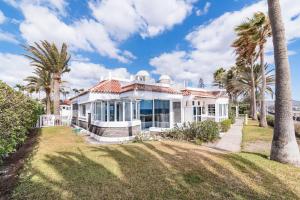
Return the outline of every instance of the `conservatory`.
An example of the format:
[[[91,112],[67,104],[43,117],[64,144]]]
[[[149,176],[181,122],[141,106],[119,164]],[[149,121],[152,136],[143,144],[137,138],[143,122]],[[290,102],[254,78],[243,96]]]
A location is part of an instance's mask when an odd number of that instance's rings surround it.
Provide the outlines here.
[[[168,76],[161,76],[159,82],[151,82],[147,74],[143,73],[138,73],[136,78],[131,80],[120,80],[110,79],[104,80],[88,90],[72,98],[72,124],[86,129],[95,138],[102,141],[107,140],[126,140],[130,139],[142,131],[159,132],[178,126],[185,122],[190,122],[208,120],[212,120],[218,122],[228,118],[228,98],[224,90],[213,90],[173,86]]]

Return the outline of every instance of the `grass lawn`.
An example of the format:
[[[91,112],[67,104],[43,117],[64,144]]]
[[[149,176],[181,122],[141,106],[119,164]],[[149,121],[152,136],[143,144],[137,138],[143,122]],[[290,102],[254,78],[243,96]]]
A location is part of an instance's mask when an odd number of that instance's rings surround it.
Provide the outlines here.
[[[19,182],[13,193],[13,199],[125,199],[283,199],[300,199],[300,169],[268,160],[261,156],[249,153],[227,154],[189,143],[168,141],[158,142],[132,143],[120,145],[88,145],[81,136],[77,136],[72,133],[70,128],[55,127],[43,129],[40,137],[38,146],[28,160],[25,168],[21,173]]]
[[[273,128],[271,127],[264,128],[260,127],[258,121],[250,120],[249,118],[248,123],[248,125],[243,127],[242,149],[245,152],[250,152],[264,154],[262,155],[269,156],[270,152],[273,134]],[[300,138],[297,138],[298,143],[300,146]]]

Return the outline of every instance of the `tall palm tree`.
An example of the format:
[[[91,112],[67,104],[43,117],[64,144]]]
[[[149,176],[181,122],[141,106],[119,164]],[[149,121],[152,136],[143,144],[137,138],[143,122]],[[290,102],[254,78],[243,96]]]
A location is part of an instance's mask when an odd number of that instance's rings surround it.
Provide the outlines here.
[[[34,76],[29,76],[25,79],[24,80],[28,82],[27,87],[37,92],[44,91],[46,96],[46,114],[49,115],[51,114],[51,84],[52,80],[51,77],[51,73],[48,71],[44,70],[40,68],[36,68],[34,72]]]
[[[24,48],[31,54],[29,55],[24,55],[32,60],[31,64],[34,66],[50,72],[53,80],[54,103],[54,114],[59,116],[60,110],[59,106],[60,102],[60,93],[59,89],[62,81],[61,78],[63,74],[70,71],[70,68],[68,67],[68,63],[70,59],[70,55],[67,51],[67,44],[63,43],[61,48],[59,51],[54,43],[51,44],[47,41],[41,41],[41,45],[35,42],[35,46],[29,46]]]
[[[274,54],[276,77],[276,83],[275,92],[276,96],[275,103],[275,123],[270,158],[279,162],[288,163],[300,166],[300,155],[298,146],[296,140],[293,120],[291,90],[291,81],[289,64],[287,50],[285,35],[284,25],[282,20],[280,4],[279,0],[268,0],[268,8],[272,31],[273,38]]]
[[[235,32],[237,33],[238,38],[233,42],[232,46],[233,48],[234,46],[237,57],[237,64],[238,66],[249,67],[251,71],[251,116],[253,120],[257,120],[257,111],[256,100],[255,85],[254,74],[253,69],[255,61],[257,57],[256,54],[257,54],[256,49],[256,44],[252,41],[251,36],[248,30],[251,26],[252,25],[248,22],[244,22],[235,28]]]
[[[250,26],[248,31],[251,37],[250,37],[253,42],[258,46],[258,52],[257,54],[260,58],[260,62],[262,77],[262,84],[260,98],[261,105],[260,114],[260,126],[263,127],[267,127],[266,114],[265,95],[266,87],[265,66],[264,68],[265,63],[264,58],[265,45],[268,37],[271,37],[271,26],[268,18],[265,14],[261,12],[258,12],[254,14],[253,18],[251,18],[249,22]]]

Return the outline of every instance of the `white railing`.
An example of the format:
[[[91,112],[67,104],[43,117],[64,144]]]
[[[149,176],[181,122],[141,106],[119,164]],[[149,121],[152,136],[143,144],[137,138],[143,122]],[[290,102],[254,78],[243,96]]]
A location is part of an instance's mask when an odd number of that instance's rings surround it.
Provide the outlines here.
[[[59,126],[70,126],[71,124],[71,117],[67,116],[55,115],[41,115],[37,123],[37,127],[42,127]]]

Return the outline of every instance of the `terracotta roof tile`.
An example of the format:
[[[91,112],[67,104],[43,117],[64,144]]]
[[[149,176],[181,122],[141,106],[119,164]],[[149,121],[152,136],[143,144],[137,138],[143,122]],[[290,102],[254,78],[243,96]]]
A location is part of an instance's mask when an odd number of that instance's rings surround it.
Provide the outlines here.
[[[117,80],[105,80],[103,81],[102,81],[95,86],[90,89],[89,91],[94,92],[104,93],[108,93],[119,94],[121,91],[121,85],[119,81]]]

